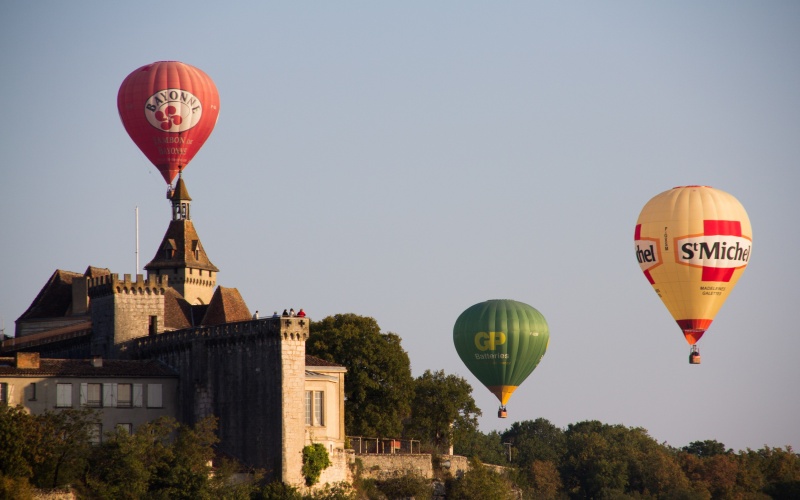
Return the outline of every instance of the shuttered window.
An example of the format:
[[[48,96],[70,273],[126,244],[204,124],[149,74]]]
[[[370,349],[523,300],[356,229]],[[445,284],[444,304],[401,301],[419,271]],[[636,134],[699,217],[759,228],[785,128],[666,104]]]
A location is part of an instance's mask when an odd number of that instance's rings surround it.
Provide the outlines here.
[[[305,424],[308,426],[325,426],[324,401],[324,391],[305,391]]]
[[[61,384],[60,382],[57,386],[57,394],[56,407],[63,408],[72,407],[72,384]]]
[[[117,391],[116,406],[123,408],[128,408],[133,406],[132,391],[132,384],[117,384]]]
[[[147,384],[147,408],[163,408],[162,395],[162,384]]]

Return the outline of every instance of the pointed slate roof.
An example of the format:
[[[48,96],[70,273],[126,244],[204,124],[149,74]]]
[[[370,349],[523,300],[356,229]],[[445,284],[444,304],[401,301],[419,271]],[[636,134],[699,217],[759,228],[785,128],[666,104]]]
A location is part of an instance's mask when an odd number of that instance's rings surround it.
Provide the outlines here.
[[[177,201],[182,200],[191,201],[192,199],[189,195],[185,183],[180,175],[170,198],[173,201]]]
[[[179,220],[172,220],[154,258],[143,268],[148,271],[153,271],[158,269],[179,268],[191,268],[219,272],[218,268],[211,263],[200,241],[191,219],[183,218]],[[179,177],[175,187],[169,198],[174,203],[181,201],[192,201],[182,177]]]
[[[218,268],[211,263],[201,243],[191,220],[172,220],[170,224],[155,257],[144,267],[145,270],[152,271],[157,269],[174,268],[182,268],[186,267],[218,272]],[[174,250],[172,257],[168,257],[166,249]],[[194,254],[197,249],[197,255]]]
[[[164,297],[164,323],[163,328],[171,330],[188,328],[193,326],[191,319],[192,315],[192,306],[186,301],[182,295],[173,288],[170,287],[165,290]]]
[[[249,320],[252,316],[237,288],[227,288],[218,286],[208,306],[208,308],[202,321],[202,325],[214,325],[232,322]]]

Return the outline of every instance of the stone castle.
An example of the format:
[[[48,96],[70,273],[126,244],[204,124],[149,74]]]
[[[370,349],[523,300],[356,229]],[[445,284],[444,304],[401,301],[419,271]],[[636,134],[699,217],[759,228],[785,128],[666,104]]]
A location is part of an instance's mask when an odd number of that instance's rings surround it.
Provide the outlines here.
[[[6,356],[21,352],[38,352],[43,358],[145,360],[157,360],[172,369],[179,376],[175,398],[176,419],[190,425],[211,414],[218,418],[219,450],[247,466],[265,469],[269,477],[294,485],[303,485],[301,448],[312,442],[324,443],[335,465],[323,473],[322,483],[348,480],[348,459],[344,451],[344,368],[305,354],[310,319],[305,317],[254,318],[237,289],[217,286],[218,268],[210,262],[191,220],[191,198],[182,176],[168,193],[173,217],[154,258],[144,267],[148,275],[120,276],[102,268],[88,267],[83,274],[57,269],[16,324],[15,337],[3,341],[2,354]]]

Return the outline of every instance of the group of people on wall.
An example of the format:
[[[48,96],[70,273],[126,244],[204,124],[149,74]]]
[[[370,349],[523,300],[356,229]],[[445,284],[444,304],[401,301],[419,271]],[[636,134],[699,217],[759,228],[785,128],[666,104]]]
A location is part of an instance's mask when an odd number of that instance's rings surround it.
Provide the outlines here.
[[[284,309],[283,313],[280,316],[276,310],[273,314],[271,318],[286,317],[303,317],[307,316],[303,308],[301,308],[296,312],[292,307],[288,310]],[[253,315],[253,319],[259,319],[259,312],[257,309]]]

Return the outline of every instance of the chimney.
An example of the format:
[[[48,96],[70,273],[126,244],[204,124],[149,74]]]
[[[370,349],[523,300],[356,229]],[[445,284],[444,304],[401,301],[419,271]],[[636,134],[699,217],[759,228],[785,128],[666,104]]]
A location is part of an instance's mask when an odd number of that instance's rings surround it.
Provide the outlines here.
[[[72,316],[78,316],[87,314],[89,305],[89,301],[87,280],[86,276],[73,278],[72,287]]]
[[[103,360],[102,356],[98,355],[93,355],[91,359],[91,363],[93,367],[98,368],[102,368],[103,366]]]
[[[37,352],[17,352],[15,359],[15,367],[17,368],[40,369],[40,354]]]

